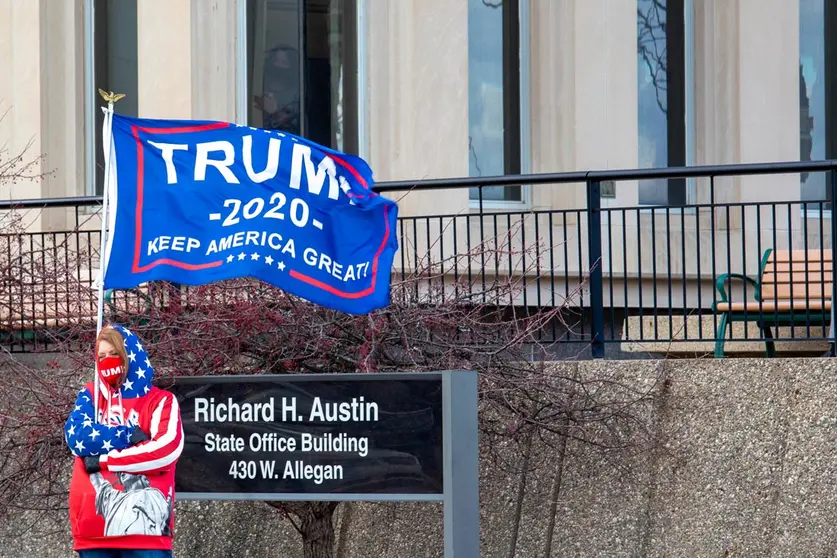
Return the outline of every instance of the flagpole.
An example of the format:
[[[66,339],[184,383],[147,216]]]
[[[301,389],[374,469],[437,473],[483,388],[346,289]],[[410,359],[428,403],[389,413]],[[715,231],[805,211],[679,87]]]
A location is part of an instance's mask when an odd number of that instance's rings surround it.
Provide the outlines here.
[[[111,174],[112,166],[112,154],[113,150],[112,141],[112,120],[114,109],[114,104],[124,96],[124,94],[107,93],[99,88],[99,93],[107,103],[103,125],[103,152],[105,161],[100,239],[98,290],[97,324],[96,337],[102,331],[103,322],[104,292],[104,281],[107,263],[107,258],[105,253],[107,245],[109,206],[109,191],[112,186]],[[94,421],[99,422],[98,406],[100,387],[100,380],[94,366]],[[96,354],[94,358],[99,358]]]

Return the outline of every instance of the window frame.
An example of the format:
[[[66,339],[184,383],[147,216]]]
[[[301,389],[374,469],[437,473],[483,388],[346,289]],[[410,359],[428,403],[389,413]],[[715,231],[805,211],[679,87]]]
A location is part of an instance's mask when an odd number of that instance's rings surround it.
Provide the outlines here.
[[[365,10],[366,6],[364,0],[354,0],[354,21],[352,26],[353,40],[347,43],[354,48],[356,75],[354,79],[343,77],[343,87],[354,85],[355,95],[354,109],[356,113],[353,132],[355,136],[348,145],[357,149],[357,154],[363,157],[363,153],[368,153],[368,135],[366,131],[367,119],[365,112],[367,98],[365,85],[367,68],[366,63],[366,38],[363,34],[366,30]],[[240,0],[236,2],[235,73],[235,124],[249,126],[249,73],[247,20],[248,10],[248,0]],[[300,95],[302,99],[300,115],[300,124],[303,128],[306,115],[305,89],[307,85],[304,78],[306,68],[304,59],[300,65],[301,78],[300,83]],[[306,0],[301,0],[300,25],[304,27]],[[343,152],[353,153],[351,149],[346,152],[347,146],[344,138]]]
[[[248,117],[248,95],[247,42],[248,38],[247,31],[247,9],[246,0],[236,1],[236,30],[235,61],[236,67],[235,71],[236,87],[236,124],[246,126]]]
[[[530,78],[531,74],[530,45],[530,0],[517,0],[518,6],[518,19],[517,40],[518,44],[517,73],[518,85],[516,93],[518,106],[516,147],[519,154],[519,174],[526,175],[531,173],[531,159]],[[470,209],[497,210],[523,210],[531,207],[531,185],[525,184],[520,184],[520,200],[489,200],[470,197],[472,191],[469,187],[469,205]],[[509,98],[504,93],[504,121],[508,123],[509,116],[506,110]],[[504,44],[504,71],[505,73],[508,60],[505,56],[506,49]],[[505,135],[503,141],[508,141]]]
[[[667,0],[666,11],[666,56],[670,55],[668,40],[673,21],[668,17],[669,2],[679,2],[682,6],[683,20],[677,22],[683,41],[675,47],[682,52],[682,63],[673,69],[667,59],[667,84],[672,82],[672,74],[682,73],[682,79],[677,81],[683,85],[678,92],[681,98],[675,100],[683,106],[679,114],[683,114],[682,133],[682,142],[673,143],[672,129],[677,127],[667,115],[666,135],[669,158],[665,166],[694,166],[696,137],[695,128],[695,48],[694,21],[694,0]],[[643,212],[680,210],[695,211],[687,206],[697,202],[696,181],[692,178],[685,179],[667,179],[667,203],[663,205],[642,202],[637,191],[637,204]],[[670,201],[671,191],[676,188],[677,194],[682,197],[682,203],[671,205]],[[671,163],[672,146],[676,148],[675,156],[680,158],[682,162]],[[671,100],[674,95],[668,87],[667,106],[671,106]]]
[[[370,161],[371,147],[369,134],[368,101],[367,88],[369,67],[368,62],[368,40],[367,7],[366,0],[356,0],[356,30],[357,64],[357,77],[356,81],[357,89],[356,95],[358,112],[356,120],[357,132],[357,145],[359,158]]]
[[[837,103],[830,101],[829,92],[837,90],[837,71],[829,73],[829,65],[833,65],[837,70],[837,7],[829,0],[820,0],[823,4],[823,19],[824,49],[823,54],[824,62],[825,114],[824,118],[825,134],[825,154],[824,159],[834,158],[837,153]],[[810,219],[831,219],[834,200],[830,199],[832,194],[827,173],[825,173],[825,186],[823,194],[824,203],[822,209],[800,207],[800,213],[803,218]],[[802,182],[800,178],[800,204],[816,205],[822,202],[816,200],[806,201],[802,199]],[[801,139],[801,120],[798,132]],[[801,20],[797,31],[801,34]]]
[[[99,104],[100,97],[96,81],[97,75],[96,54],[102,50],[97,50],[96,25],[96,0],[83,0],[82,8],[83,30],[83,94],[84,98],[83,107],[84,145],[84,175],[83,196],[95,196],[102,195],[97,192],[97,165],[102,129],[97,121],[99,111],[103,110],[103,106]],[[98,208],[88,211],[98,212]],[[115,91],[115,93],[126,93],[123,91]],[[136,82],[139,86],[139,77]]]
[[[95,27],[94,0],[83,0],[83,35],[84,57],[84,108],[85,176],[84,193],[88,196],[96,196],[96,112],[97,108],[96,99],[98,94],[95,85],[95,62],[94,41]]]

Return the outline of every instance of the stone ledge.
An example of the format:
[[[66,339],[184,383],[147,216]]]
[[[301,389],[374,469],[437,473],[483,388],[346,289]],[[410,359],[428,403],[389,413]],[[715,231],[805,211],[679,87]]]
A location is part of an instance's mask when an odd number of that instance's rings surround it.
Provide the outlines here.
[[[714,355],[715,337],[715,319],[711,314],[700,316],[672,316],[671,321],[668,315],[648,316],[632,316],[625,319],[621,348],[625,352],[661,355],[698,357]],[[828,349],[828,343],[823,340],[806,340],[810,337],[825,337],[829,330],[820,326],[803,327],[785,327],[774,329],[774,336],[778,339],[775,343],[777,355],[796,356],[813,356],[821,354]],[[762,334],[754,322],[746,323],[732,323],[732,338],[727,338],[724,351],[726,356],[738,356],[761,357],[765,356],[765,342],[761,340]],[[674,341],[656,341],[655,336],[668,338],[671,330]]]

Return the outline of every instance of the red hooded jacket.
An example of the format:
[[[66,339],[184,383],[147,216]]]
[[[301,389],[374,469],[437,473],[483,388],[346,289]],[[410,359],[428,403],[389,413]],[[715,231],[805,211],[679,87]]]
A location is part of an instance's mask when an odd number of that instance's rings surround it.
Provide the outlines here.
[[[94,420],[93,381],[80,390],[73,410],[65,424],[65,439],[75,457],[69,497],[70,519],[75,550],[107,548],[168,550],[172,548],[175,466],[183,448],[184,439],[178,402],[172,393],[150,385],[154,370],[138,337],[126,328],[114,325],[124,338],[129,360],[128,372],[118,391],[99,381],[99,421]],[[88,456],[99,456],[101,471],[88,475],[82,459]],[[131,438],[136,428],[142,429],[151,439],[132,445]]]

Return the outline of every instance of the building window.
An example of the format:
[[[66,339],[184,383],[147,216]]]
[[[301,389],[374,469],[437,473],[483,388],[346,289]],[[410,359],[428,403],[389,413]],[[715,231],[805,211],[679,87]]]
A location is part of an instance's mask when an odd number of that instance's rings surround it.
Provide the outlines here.
[[[685,166],[687,130],[686,111],[686,37],[684,0],[637,0],[638,103],[638,116],[639,146],[638,161],[640,168],[653,168]],[[639,185],[639,204],[677,206],[686,204],[686,181],[681,179],[642,180]]]
[[[521,173],[521,113],[520,76],[521,72],[520,9],[519,0],[468,0],[469,156],[469,176],[515,175]],[[522,186],[486,187],[482,189],[483,200],[502,202],[522,202]],[[480,188],[471,188],[470,199],[479,200]]]
[[[354,154],[358,153],[357,104],[357,44],[355,0],[247,0],[246,7],[248,124],[255,127],[285,131],[338,150]]]
[[[104,157],[101,133],[104,115],[100,108],[103,102],[97,89],[126,94],[115,106],[115,111],[125,116],[138,116],[138,43],[137,20],[137,0],[94,0],[87,6],[92,8],[93,31],[91,40],[86,48],[92,49],[93,65],[93,87],[85,93],[92,98],[93,114],[89,115],[90,120],[94,123],[90,131],[95,139],[92,143],[95,147],[95,174],[89,178],[93,183],[93,193],[100,196],[103,192],[104,180]]]
[[[837,119],[836,105],[832,99],[837,89],[834,84],[837,76],[837,7],[831,0],[799,0],[799,37],[800,65],[799,70],[800,92],[800,161],[831,159],[837,157]],[[803,200],[831,200],[831,190],[827,185],[827,173],[801,173],[801,192]]]

